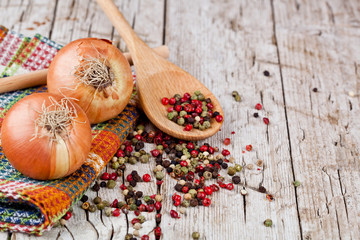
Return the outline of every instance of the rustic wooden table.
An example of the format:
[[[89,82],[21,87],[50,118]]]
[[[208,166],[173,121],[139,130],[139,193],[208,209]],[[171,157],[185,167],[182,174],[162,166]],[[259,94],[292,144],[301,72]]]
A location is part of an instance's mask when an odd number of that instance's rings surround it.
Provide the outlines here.
[[[192,231],[199,231],[203,239],[360,239],[360,163],[359,159],[360,131],[359,117],[360,113],[360,0],[303,1],[299,0],[231,0],[225,1],[195,0],[117,0],[116,4],[140,36],[152,47],[167,44],[170,49],[170,60],[186,70],[199,79],[218,97],[224,110],[225,120],[222,131],[206,141],[221,147],[224,138],[230,137],[232,142],[229,148],[238,163],[255,163],[259,158],[265,162],[264,171],[248,170],[242,178],[246,180],[248,195],[244,197],[240,194],[241,186],[237,186],[233,191],[222,191],[212,196],[212,207],[191,208],[178,220],[171,219],[168,213],[172,206],[170,197],[173,192],[174,180],[166,177],[162,189],[164,201],[162,227],[164,239],[190,239]],[[84,37],[97,37],[111,39],[124,51],[125,46],[112,26],[95,1],[79,0],[0,0],[0,24],[29,36],[39,33],[62,44]],[[1,233],[0,237],[14,239],[123,239],[127,230],[127,222],[125,216],[109,218],[99,212],[90,214],[75,205],[73,216],[64,227],[55,228],[38,238],[18,233]],[[268,116],[271,124],[265,125],[260,118],[253,118],[254,107],[257,102],[264,104],[259,116]],[[141,233],[149,232],[155,227],[154,215],[149,215]],[[121,194],[118,188],[112,191],[102,190],[101,195],[108,199],[119,198]],[[274,201],[267,200],[266,195],[254,190],[262,184],[274,197]],[[236,89],[242,97],[242,102],[235,102],[230,94]],[[153,166],[135,165],[140,172],[150,172]],[[267,229],[262,222],[268,218],[273,219],[273,226]],[[156,187],[154,183],[146,186],[148,193],[156,193]],[[242,152],[247,144],[253,144],[253,152]],[[292,183],[297,179],[302,185],[295,188]],[[89,191],[88,196],[95,197],[94,193]],[[264,71],[268,71],[270,76],[265,76]]]

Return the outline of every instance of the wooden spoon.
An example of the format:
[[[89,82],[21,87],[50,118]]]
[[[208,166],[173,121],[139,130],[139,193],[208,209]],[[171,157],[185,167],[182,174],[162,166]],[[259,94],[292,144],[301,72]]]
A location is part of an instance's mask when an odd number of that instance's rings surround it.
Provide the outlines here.
[[[171,97],[178,93],[182,95],[187,92],[193,94],[195,90],[200,90],[206,98],[210,98],[214,106],[214,111],[218,111],[223,117],[223,112],[219,102],[215,97],[201,82],[179,67],[168,61],[160,57],[137,36],[115,5],[112,0],[96,0],[110,20],[125,42],[133,59],[136,72],[136,85],[138,90],[140,103],[146,115],[154,125],[164,132],[174,137],[187,140],[198,140],[207,138],[215,134],[220,128],[222,124],[217,122],[213,119],[211,121],[211,127],[203,131],[194,128],[190,131],[183,131],[184,127],[177,124],[171,121],[167,118],[167,106],[162,105],[161,100],[164,97]]]

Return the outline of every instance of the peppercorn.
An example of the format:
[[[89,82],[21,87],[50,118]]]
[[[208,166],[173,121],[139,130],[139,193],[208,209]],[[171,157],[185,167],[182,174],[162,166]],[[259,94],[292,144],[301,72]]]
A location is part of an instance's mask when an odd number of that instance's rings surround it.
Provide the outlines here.
[[[116,206],[117,208],[121,208],[126,205],[125,202],[121,201],[117,203]]]
[[[232,95],[234,98],[236,102],[240,102],[241,100],[241,98],[238,92],[237,91],[233,91],[232,94]]]
[[[224,162],[221,164],[221,166],[223,169],[227,169],[228,168],[228,164]]]
[[[267,219],[264,221],[264,225],[267,227],[271,227],[273,223],[271,219]]]
[[[95,183],[92,188],[93,191],[98,192],[100,190],[100,186],[97,181],[96,183],[95,181]]]
[[[263,161],[262,160],[258,160],[256,163],[256,164],[258,167],[262,167],[263,165]]]
[[[256,118],[260,117],[258,116],[260,115],[256,112],[252,115]]]
[[[80,200],[80,201],[85,202],[88,200],[88,196],[87,195],[83,195]]]
[[[105,215],[108,217],[110,217],[112,213],[112,209],[110,207],[106,207],[104,213],[105,211]]]
[[[113,180],[109,180],[107,183],[107,188],[111,189],[115,188],[116,184],[117,183]]]
[[[203,177],[207,180],[212,178],[212,173],[208,171],[206,171],[203,173]]]
[[[193,232],[192,234],[192,238],[196,240],[200,238],[200,233],[198,232]]]
[[[131,234],[126,234],[125,239],[126,240],[131,240],[133,237],[133,235]]]
[[[260,191],[258,192],[265,193],[267,192],[265,191],[267,191],[265,187],[261,186],[260,186],[258,190]]]
[[[137,210],[137,205],[135,204],[130,204],[129,209],[130,211],[134,211]]]
[[[98,210],[103,210],[105,207],[104,203],[101,202],[96,205],[96,206]]]
[[[236,176],[232,177],[232,181],[234,184],[238,184],[242,181],[241,180],[239,176]]]
[[[138,218],[140,223],[144,223],[145,221],[145,217],[143,215],[139,215],[137,218],[137,220]]]
[[[156,173],[156,179],[158,180],[162,180],[164,177],[164,173],[159,171],[159,172]]]
[[[238,173],[239,172],[242,170],[242,166],[238,164],[235,164],[235,169]]]
[[[195,207],[199,205],[197,204],[199,204],[197,199],[191,199],[190,201],[190,205],[191,207]]]
[[[243,196],[247,195],[247,192],[245,188],[243,189],[241,189],[240,192]]]
[[[89,209],[90,204],[87,202],[85,202],[81,205],[82,209],[87,210]]]
[[[97,208],[96,207],[95,205],[90,205],[88,209],[90,212],[95,212]]]
[[[103,203],[105,207],[109,207],[110,205],[111,204],[107,201],[105,200],[101,202]]]
[[[99,197],[95,197],[93,200],[94,204],[97,204],[101,202],[103,200]]]
[[[135,187],[136,187],[137,183],[135,180],[132,180],[129,182],[130,186]]]
[[[228,169],[228,173],[227,171],[228,175],[232,176],[236,174],[236,169],[233,167],[229,167]]]
[[[103,187],[101,188],[106,187],[106,183],[107,182],[103,181],[100,183],[100,187]]]
[[[293,182],[293,184],[295,187],[299,187],[301,185],[300,181],[296,180]]]

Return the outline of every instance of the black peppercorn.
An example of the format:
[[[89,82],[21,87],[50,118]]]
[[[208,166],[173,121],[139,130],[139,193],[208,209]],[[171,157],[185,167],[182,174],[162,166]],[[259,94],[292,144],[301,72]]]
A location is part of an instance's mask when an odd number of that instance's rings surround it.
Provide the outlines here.
[[[213,116],[214,118],[219,115],[221,114],[217,111],[216,110],[213,114]]]
[[[137,183],[135,180],[131,180],[129,183],[132,187],[136,187]]]
[[[216,162],[215,160],[211,160],[209,163],[214,166]]]
[[[186,120],[189,121],[187,122],[191,124],[195,122],[195,121],[194,117],[190,117]]]
[[[227,163],[223,162],[221,165],[221,166],[223,169],[227,169],[228,165]]]
[[[238,176],[233,176],[232,178],[232,182],[235,184],[239,184],[241,181],[240,177]]]
[[[220,159],[216,162],[220,165],[224,162],[222,161],[224,160]]]
[[[170,147],[169,149],[168,147],[164,149],[165,153],[169,154],[171,150],[170,151]]]
[[[142,203],[142,201],[140,200],[136,200],[135,204],[138,206],[140,206]]]
[[[256,118],[260,117],[258,116],[260,115],[256,112],[252,115]]]
[[[103,181],[100,183],[100,187],[103,187],[101,188],[106,187],[106,185],[107,185],[105,181]]]
[[[183,185],[179,184],[176,184],[175,186],[175,190],[179,192],[182,192]]]
[[[135,193],[134,195],[134,191],[129,191],[127,195],[131,197],[134,197]]]
[[[167,173],[169,173],[173,172],[173,168],[169,167],[167,168],[166,169]]]
[[[313,92],[317,92],[319,90],[317,88],[313,88]]]
[[[213,171],[215,172],[212,173],[212,178],[214,179],[218,177],[218,172]]]
[[[209,98],[207,98],[205,99],[206,103],[211,103],[211,99]]]
[[[87,195],[83,195],[80,200],[80,201],[84,202],[88,201],[88,196]]]
[[[266,77],[270,76],[270,74],[266,69],[263,73],[265,77],[266,75]]]
[[[182,151],[178,151],[180,152],[176,152],[176,157],[181,158],[182,154],[183,155]]]
[[[195,207],[199,205],[198,200],[196,199],[191,199],[190,201],[190,205],[191,207]]]
[[[164,160],[166,161],[163,161],[162,165],[164,168],[168,168],[171,164],[172,163],[168,160]]]
[[[141,191],[137,191],[136,193],[136,197],[139,198],[141,198],[143,196],[143,192]]]
[[[97,182],[93,185],[92,190],[96,192],[100,190],[100,184],[99,186],[98,182]]]

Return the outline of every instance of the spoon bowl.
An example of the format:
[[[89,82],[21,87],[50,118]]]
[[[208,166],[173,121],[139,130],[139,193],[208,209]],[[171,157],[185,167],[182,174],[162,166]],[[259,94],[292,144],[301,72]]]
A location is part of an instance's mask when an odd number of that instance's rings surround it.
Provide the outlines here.
[[[179,67],[159,56],[139,38],[111,0],[96,0],[110,20],[125,42],[128,48],[133,60],[136,72],[136,85],[138,90],[140,103],[145,113],[151,122],[162,131],[176,138],[187,140],[199,140],[207,138],[215,134],[221,128],[222,122],[217,122],[213,117],[211,120],[211,127],[203,131],[194,128],[190,131],[184,131],[184,127],[177,124],[167,118],[167,107],[161,103],[161,98],[166,97],[170,98],[176,94],[182,95],[186,92],[192,94],[198,90],[207,98],[210,98],[214,107],[213,112],[218,111],[223,117],[223,113],[220,104],[211,91],[206,88],[201,82]]]

